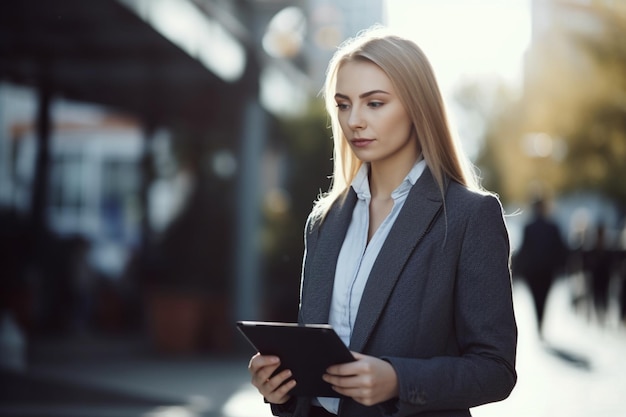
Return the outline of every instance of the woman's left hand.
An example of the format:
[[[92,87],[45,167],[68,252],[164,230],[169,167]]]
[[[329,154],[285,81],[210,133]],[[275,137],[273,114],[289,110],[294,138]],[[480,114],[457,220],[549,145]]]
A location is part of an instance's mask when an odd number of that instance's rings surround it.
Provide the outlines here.
[[[363,405],[370,406],[394,398],[398,396],[398,383],[396,373],[390,363],[375,357],[369,356],[354,352],[351,352],[357,361],[344,364],[331,366],[323,377],[325,381],[332,385],[334,390],[341,394],[352,398]]]

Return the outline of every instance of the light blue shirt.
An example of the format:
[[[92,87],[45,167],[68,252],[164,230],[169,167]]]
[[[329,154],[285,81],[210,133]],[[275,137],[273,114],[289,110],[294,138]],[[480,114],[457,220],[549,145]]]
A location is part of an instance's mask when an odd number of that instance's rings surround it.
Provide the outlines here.
[[[369,170],[369,164],[363,164],[358,172],[351,185],[358,198],[353,213],[352,218],[339,254],[335,274],[333,291],[329,315],[329,321],[346,346],[349,346],[356,317],[363,292],[373,265],[385,241],[405,202],[411,188],[422,174],[426,166],[425,160],[420,159],[413,167],[403,181],[391,194],[394,203],[390,212],[380,225],[368,244],[369,220],[369,208],[371,200],[371,196],[368,178]],[[317,398],[321,405],[331,413],[337,414],[339,402],[338,398]]]

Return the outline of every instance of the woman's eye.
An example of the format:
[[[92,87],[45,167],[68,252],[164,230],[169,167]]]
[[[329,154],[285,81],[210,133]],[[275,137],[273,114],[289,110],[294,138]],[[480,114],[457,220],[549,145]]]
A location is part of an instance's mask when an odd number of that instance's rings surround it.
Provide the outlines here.
[[[337,108],[340,110],[344,110],[348,108],[348,105],[344,103],[337,103]]]
[[[382,106],[383,106],[384,103],[380,102],[371,102],[367,104],[369,105],[369,106],[373,108],[378,108]]]

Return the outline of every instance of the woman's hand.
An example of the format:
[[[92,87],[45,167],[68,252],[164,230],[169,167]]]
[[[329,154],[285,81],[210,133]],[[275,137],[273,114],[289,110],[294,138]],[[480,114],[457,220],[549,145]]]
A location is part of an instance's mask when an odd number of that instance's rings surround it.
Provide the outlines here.
[[[352,398],[356,401],[364,405],[369,406],[380,403],[398,396],[398,383],[396,373],[391,364],[385,361],[374,357],[352,352],[356,360],[353,362],[329,367],[323,378],[326,382],[330,383],[335,391],[341,394]]]
[[[279,358],[274,356],[264,356],[257,353],[251,358],[248,368],[252,378],[251,382],[269,403],[280,404],[286,403],[291,398],[287,394],[296,384],[295,380],[290,380],[286,382],[292,375],[290,370],[283,370],[278,375],[271,376],[280,364]]]

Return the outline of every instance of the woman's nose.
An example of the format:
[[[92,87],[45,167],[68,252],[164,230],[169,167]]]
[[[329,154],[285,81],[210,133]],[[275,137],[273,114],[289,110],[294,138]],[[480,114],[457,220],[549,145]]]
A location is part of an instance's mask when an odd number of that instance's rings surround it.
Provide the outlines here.
[[[352,130],[356,130],[364,128],[364,121],[360,113],[357,109],[353,109],[350,113],[350,115],[348,121],[348,125]]]

